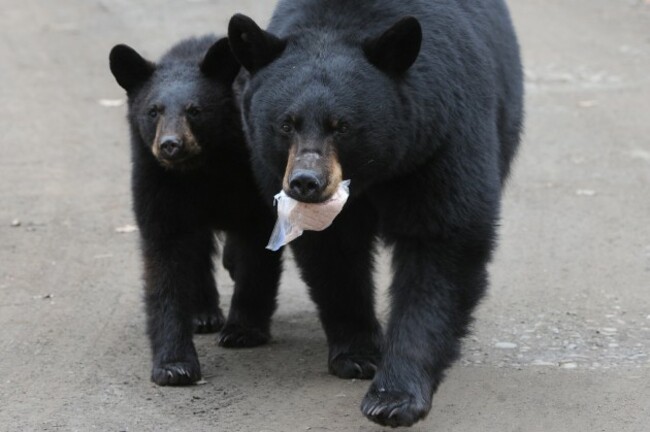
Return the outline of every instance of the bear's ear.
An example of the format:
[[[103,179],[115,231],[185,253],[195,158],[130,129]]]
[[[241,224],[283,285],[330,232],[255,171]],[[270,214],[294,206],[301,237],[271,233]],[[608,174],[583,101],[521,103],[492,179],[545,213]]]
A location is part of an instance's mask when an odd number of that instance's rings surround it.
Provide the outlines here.
[[[228,37],[232,51],[243,67],[247,69],[250,73],[254,73],[260,69],[267,65],[280,56],[286,46],[286,42],[263,30],[250,18],[241,14],[236,14],[230,19],[228,30]]]
[[[366,58],[374,65],[382,71],[392,74],[401,74],[407,71],[417,58],[420,50],[422,39],[422,30],[420,24],[416,18],[412,17],[405,17],[399,21],[377,38],[366,41],[363,47]]]
[[[137,86],[142,84],[151,76],[155,69],[155,64],[146,60],[133,49],[126,45],[121,44],[115,46],[111,51],[109,57],[110,68],[119,85],[128,92],[132,90]]]
[[[201,72],[206,76],[211,78],[215,78],[229,85],[232,84],[240,69],[240,65],[231,51],[227,38],[222,38],[215,43],[210,47],[200,65]]]

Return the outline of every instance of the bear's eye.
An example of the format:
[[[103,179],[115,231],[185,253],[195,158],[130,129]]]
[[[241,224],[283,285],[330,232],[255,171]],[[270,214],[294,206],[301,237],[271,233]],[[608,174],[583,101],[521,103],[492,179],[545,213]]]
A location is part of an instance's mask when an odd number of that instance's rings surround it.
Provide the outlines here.
[[[282,132],[287,133],[287,134],[292,132],[293,130],[293,125],[288,122],[283,122],[280,127],[280,130],[281,128]]]
[[[148,116],[152,118],[156,118],[158,115],[158,108],[156,107],[151,107],[148,111]]]
[[[200,110],[200,109],[194,106],[187,108],[187,113],[188,115],[193,117],[199,115],[201,111]]]
[[[336,128],[337,133],[341,134],[345,134],[349,132],[349,124],[345,122],[341,122]]]

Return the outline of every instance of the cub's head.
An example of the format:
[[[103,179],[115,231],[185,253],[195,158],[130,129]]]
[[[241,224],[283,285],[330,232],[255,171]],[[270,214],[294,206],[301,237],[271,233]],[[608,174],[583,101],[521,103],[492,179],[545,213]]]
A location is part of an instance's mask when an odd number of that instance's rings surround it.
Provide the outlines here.
[[[230,127],[229,120],[233,116],[232,83],[239,70],[239,64],[231,53],[226,37],[215,42],[213,38],[187,40],[176,46],[156,64],[145,59],[128,45],[118,45],[113,48],[109,57],[111,71],[120,86],[126,90],[129,104],[129,118],[134,139],[144,144],[163,167],[170,169],[187,169],[195,166],[203,160],[203,155],[230,134],[222,132]]]
[[[418,57],[422,36],[419,22],[414,17],[407,17],[368,37],[355,33],[330,32],[308,28],[281,38],[261,29],[251,18],[236,14],[229,23],[229,40],[233,53],[250,75],[241,98],[245,132],[250,145],[257,172],[266,171],[264,178],[274,188],[282,187],[289,196],[304,202],[323,202],[333,195],[342,179],[351,179],[352,194],[393,174],[407,150],[406,144],[415,132],[403,119],[408,117],[399,86],[408,76],[408,70]]]

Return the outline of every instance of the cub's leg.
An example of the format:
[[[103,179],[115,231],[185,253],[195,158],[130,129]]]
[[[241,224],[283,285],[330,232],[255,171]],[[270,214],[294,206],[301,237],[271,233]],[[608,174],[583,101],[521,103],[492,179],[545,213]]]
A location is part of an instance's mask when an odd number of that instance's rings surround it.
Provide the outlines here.
[[[223,317],[217,305],[218,297],[212,274],[212,253],[214,249],[214,239],[212,231],[208,228],[191,231],[177,230],[166,232],[145,227],[142,241],[145,269],[145,300],[147,315],[147,327],[151,345],[153,358],[152,381],[160,385],[188,385],[201,379],[201,373],[198,358],[192,339],[193,330],[215,330],[223,323]]]

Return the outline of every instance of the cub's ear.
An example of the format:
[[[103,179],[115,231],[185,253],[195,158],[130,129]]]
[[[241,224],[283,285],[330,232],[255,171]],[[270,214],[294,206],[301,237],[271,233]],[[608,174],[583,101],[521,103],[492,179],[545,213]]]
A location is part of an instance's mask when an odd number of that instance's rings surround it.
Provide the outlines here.
[[[121,44],[114,46],[109,55],[110,68],[119,85],[124,88],[127,92],[144,83],[151,76],[155,69],[155,64],[146,60],[133,49],[126,45]]]
[[[232,51],[235,56],[239,61],[249,72],[254,73],[270,63],[282,54],[287,42],[263,30],[250,18],[241,14],[236,14],[230,19],[228,30],[228,37]]]
[[[422,30],[420,24],[416,18],[412,17],[405,17],[399,21],[377,38],[366,41],[363,48],[367,59],[378,68],[383,71],[390,74],[401,74],[407,71],[417,58],[420,50],[422,39]]]
[[[211,78],[215,78],[229,85],[232,84],[240,69],[240,65],[231,50],[227,38],[221,38],[210,47],[200,65],[200,69],[204,75]]]

